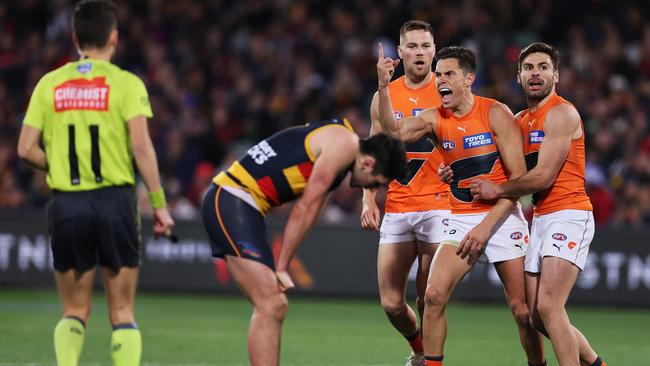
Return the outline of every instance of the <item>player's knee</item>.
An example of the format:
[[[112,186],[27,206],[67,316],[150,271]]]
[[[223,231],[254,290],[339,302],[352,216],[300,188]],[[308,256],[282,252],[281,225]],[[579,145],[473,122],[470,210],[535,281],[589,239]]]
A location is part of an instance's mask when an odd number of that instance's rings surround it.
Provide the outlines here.
[[[519,327],[523,328],[527,328],[530,324],[530,314],[529,309],[526,303],[521,301],[517,301],[510,304],[510,308],[516,323]]]
[[[278,321],[283,321],[286,315],[288,308],[288,299],[284,293],[279,293],[274,295],[266,297],[263,303],[255,305],[256,311],[260,313],[264,316],[271,317]]]
[[[541,319],[542,320],[547,319],[554,316],[561,308],[561,307],[555,304],[551,301],[540,299],[539,298],[537,306],[537,310]]]
[[[425,296],[424,300],[425,304],[425,310],[443,311],[446,306],[448,297],[446,293],[435,286],[428,286],[425,292]]]
[[[381,300],[381,304],[384,311],[389,317],[397,316],[405,312],[406,312],[406,304],[402,298],[394,297],[383,297]]]

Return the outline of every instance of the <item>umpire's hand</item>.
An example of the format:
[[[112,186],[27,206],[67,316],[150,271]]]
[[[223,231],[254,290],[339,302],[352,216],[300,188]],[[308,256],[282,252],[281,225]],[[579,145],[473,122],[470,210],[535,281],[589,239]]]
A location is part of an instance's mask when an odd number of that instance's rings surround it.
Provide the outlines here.
[[[169,238],[172,234],[172,230],[175,224],[166,207],[162,208],[158,208],[154,209],[154,237],[164,236]]]

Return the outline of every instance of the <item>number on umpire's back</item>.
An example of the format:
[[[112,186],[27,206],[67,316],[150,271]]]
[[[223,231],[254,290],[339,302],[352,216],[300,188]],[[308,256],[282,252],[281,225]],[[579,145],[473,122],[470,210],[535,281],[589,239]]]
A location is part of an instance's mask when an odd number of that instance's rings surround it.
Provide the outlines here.
[[[102,182],[100,153],[99,146],[99,125],[90,125],[89,130],[91,142],[91,153],[89,158],[91,159],[91,166],[94,174],[95,182],[99,183]],[[69,153],[70,175],[72,185],[79,185],[81,182],[79,168],[79,158],[77,153],[75,135],[75,125],[71,124],[68,126],[69,142]]]

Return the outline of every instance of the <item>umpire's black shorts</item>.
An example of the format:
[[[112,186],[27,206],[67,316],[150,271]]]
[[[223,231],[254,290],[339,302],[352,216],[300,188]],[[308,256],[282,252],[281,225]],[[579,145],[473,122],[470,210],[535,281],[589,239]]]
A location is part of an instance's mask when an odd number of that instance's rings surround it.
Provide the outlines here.
[[[48,226],[54,261],[54,269],[58,271],[66,271],[70,269],[85,271],[100,265],[117,271],[121,267],[135,267],[140,265],[140,222],[133,186],[118,186],[78,192],[54,192],[47,208]]]
[[[266,226],[263,215],[256,209],[241,199],[228,192],[221,187],[212,183],[204,196],[202,208],[203,223],[210,239],[212,247],[213,256],[224,258],[229,255],[248,259],[262,263],[274,271],[275,267],[273,254],[267,240]]]

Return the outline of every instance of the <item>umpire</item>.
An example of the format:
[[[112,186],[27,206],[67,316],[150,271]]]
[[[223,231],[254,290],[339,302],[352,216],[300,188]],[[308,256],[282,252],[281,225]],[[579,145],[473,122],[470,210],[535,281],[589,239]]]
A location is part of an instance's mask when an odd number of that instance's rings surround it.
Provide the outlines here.
[[[111,352],[114,365],[139,365],[142,347],[141,336],[135,321],[134,304],[140,257],[140,223],[134,192],[133,158],[148,189],[151,203],[154,209],[154,234],[169,236],[174,225],[167,209],[157,167],[156,155],[148,132],[147,119],[153,117],[147,91],[142,81],[134,75],[110,63],[118,43],[118,36],[114,5],[108,0],[83,0],[76,5],[72,21],[73,41],[81,58],[77,61],[68,63],[42,77],[33,91],[21,130],[18,146],[18,156],[33,167],[47,172],[47,182],[54,192],[48,207],[48,227],[54,259],[55,276],[64,314],[54,329],[54,345],[58,366],[76,366],[83,347],[85,328],[91,309],[93,284],[97,265],[101,267],[112,327]]]

